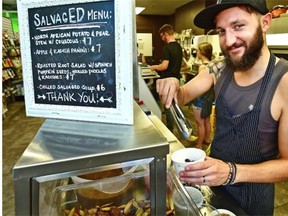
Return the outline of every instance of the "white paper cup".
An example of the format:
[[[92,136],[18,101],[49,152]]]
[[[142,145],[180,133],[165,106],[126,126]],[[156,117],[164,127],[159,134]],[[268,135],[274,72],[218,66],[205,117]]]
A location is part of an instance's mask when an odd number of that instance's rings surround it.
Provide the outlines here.
[[[187,165],[192,164],[199,162],[201,162],[205,160],[206,155],[205,151],[202,150],[197,148],[183,148],[172,153],[171,157],[172,163],[173,161],[173,166],[177,175],[178,176],[179,176],[179,172],[184,170]],[[186,162],[188,160],[191,162]]]
[[[179,216],[184,215],[193,215],[188,213],[192,213],[188,210],[193,207],[188,207],[185,203],[180,194],[177,190],[175,190],[172,197],[174,205],[175,213],[175,215]],[[202,193],[197,189],[193,187],[185,187],[185,188],[189,195],[193,200],[195,204],[196,204],[198,208],[202,206],[204,198],[203,197]]]

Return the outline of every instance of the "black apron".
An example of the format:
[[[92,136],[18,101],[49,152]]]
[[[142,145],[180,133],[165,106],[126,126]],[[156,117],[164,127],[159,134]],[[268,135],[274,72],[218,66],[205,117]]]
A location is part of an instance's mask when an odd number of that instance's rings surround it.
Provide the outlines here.
[[[215,136],[211,148],[211,152],[210,156],[228,162],[233,162],[241,164],[255,164],[260,163],[266,160],[261,153],[259,144],[258,133],[258,128],[261,106],[265,92],[273,72],[275,64],[275,56],[270,53],[270,60],[263,79],[254,109],[237,117],[233,117],[229,112],[224,99],[224,94],[228,87],[233,75],[233,71],[227,71],[228,73],[222,86],[216,101],[216,122],[217,124]],[[232,185],[222,186],[238,203],[243,210],[249,215],[273,215],[274,209],[274,184],[270,183],[239,183]]]

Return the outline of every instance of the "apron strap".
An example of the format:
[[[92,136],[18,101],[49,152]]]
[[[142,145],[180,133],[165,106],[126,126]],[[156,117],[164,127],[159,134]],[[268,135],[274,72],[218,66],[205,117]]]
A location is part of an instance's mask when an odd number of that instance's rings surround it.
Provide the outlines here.
[[[266,88],[272,76],[275,66],[275,64],[276,58],[274,54],[270,52],[270,56],[268,65],[266,69],[265,75],[264,75],[262,83],[260,89],[255,105],[255,109],[260,109],[265,93]],[[230,68],[227,72],[228,73],[226,77],[222,87],[219,93],[219,95],[223,95],[224,97],[224,91],[225,93],[227,89],[234,73]]]
[[[270,52],[270,57],[268,65],[266,70],[265,75],[262,82],[260,89],[255,105],[255,109],[260,109],[261,107],[262,101],[264,97],[266,90],[266,88],[271,78],[275,67],[275,63],[276,59],[275,55]]]

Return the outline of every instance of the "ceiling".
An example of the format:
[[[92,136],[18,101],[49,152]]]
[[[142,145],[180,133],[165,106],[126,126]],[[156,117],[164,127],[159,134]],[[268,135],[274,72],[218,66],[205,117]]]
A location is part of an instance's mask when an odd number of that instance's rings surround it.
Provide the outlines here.
[[[145,15],[170,15],[174,13],[176,9],[194,0],[135,0],[136,2],[136,6],[139,7],[145,7],[145,10],[140,14]],[[17,0],[3,0],[2,10],[17,10],[17,8],[16,4]]]
[[[136,0],[136,6],[139,7],[145,7],[144,11],[140,14],[143,15],[170,15],[174,13],[176,9],[192,1],[193,0]]]

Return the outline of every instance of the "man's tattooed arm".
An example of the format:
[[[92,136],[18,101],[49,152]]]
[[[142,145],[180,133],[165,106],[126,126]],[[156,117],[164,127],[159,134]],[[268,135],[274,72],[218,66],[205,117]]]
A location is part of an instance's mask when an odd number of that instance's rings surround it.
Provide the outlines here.
[[[211,61],[207,66],[209,70],[210,75],[211,74],[214,74],[217,81],[220,76],[222,71],[222,70],[225,66],[225,64],[224,59],[222,59],[220,60]]]

